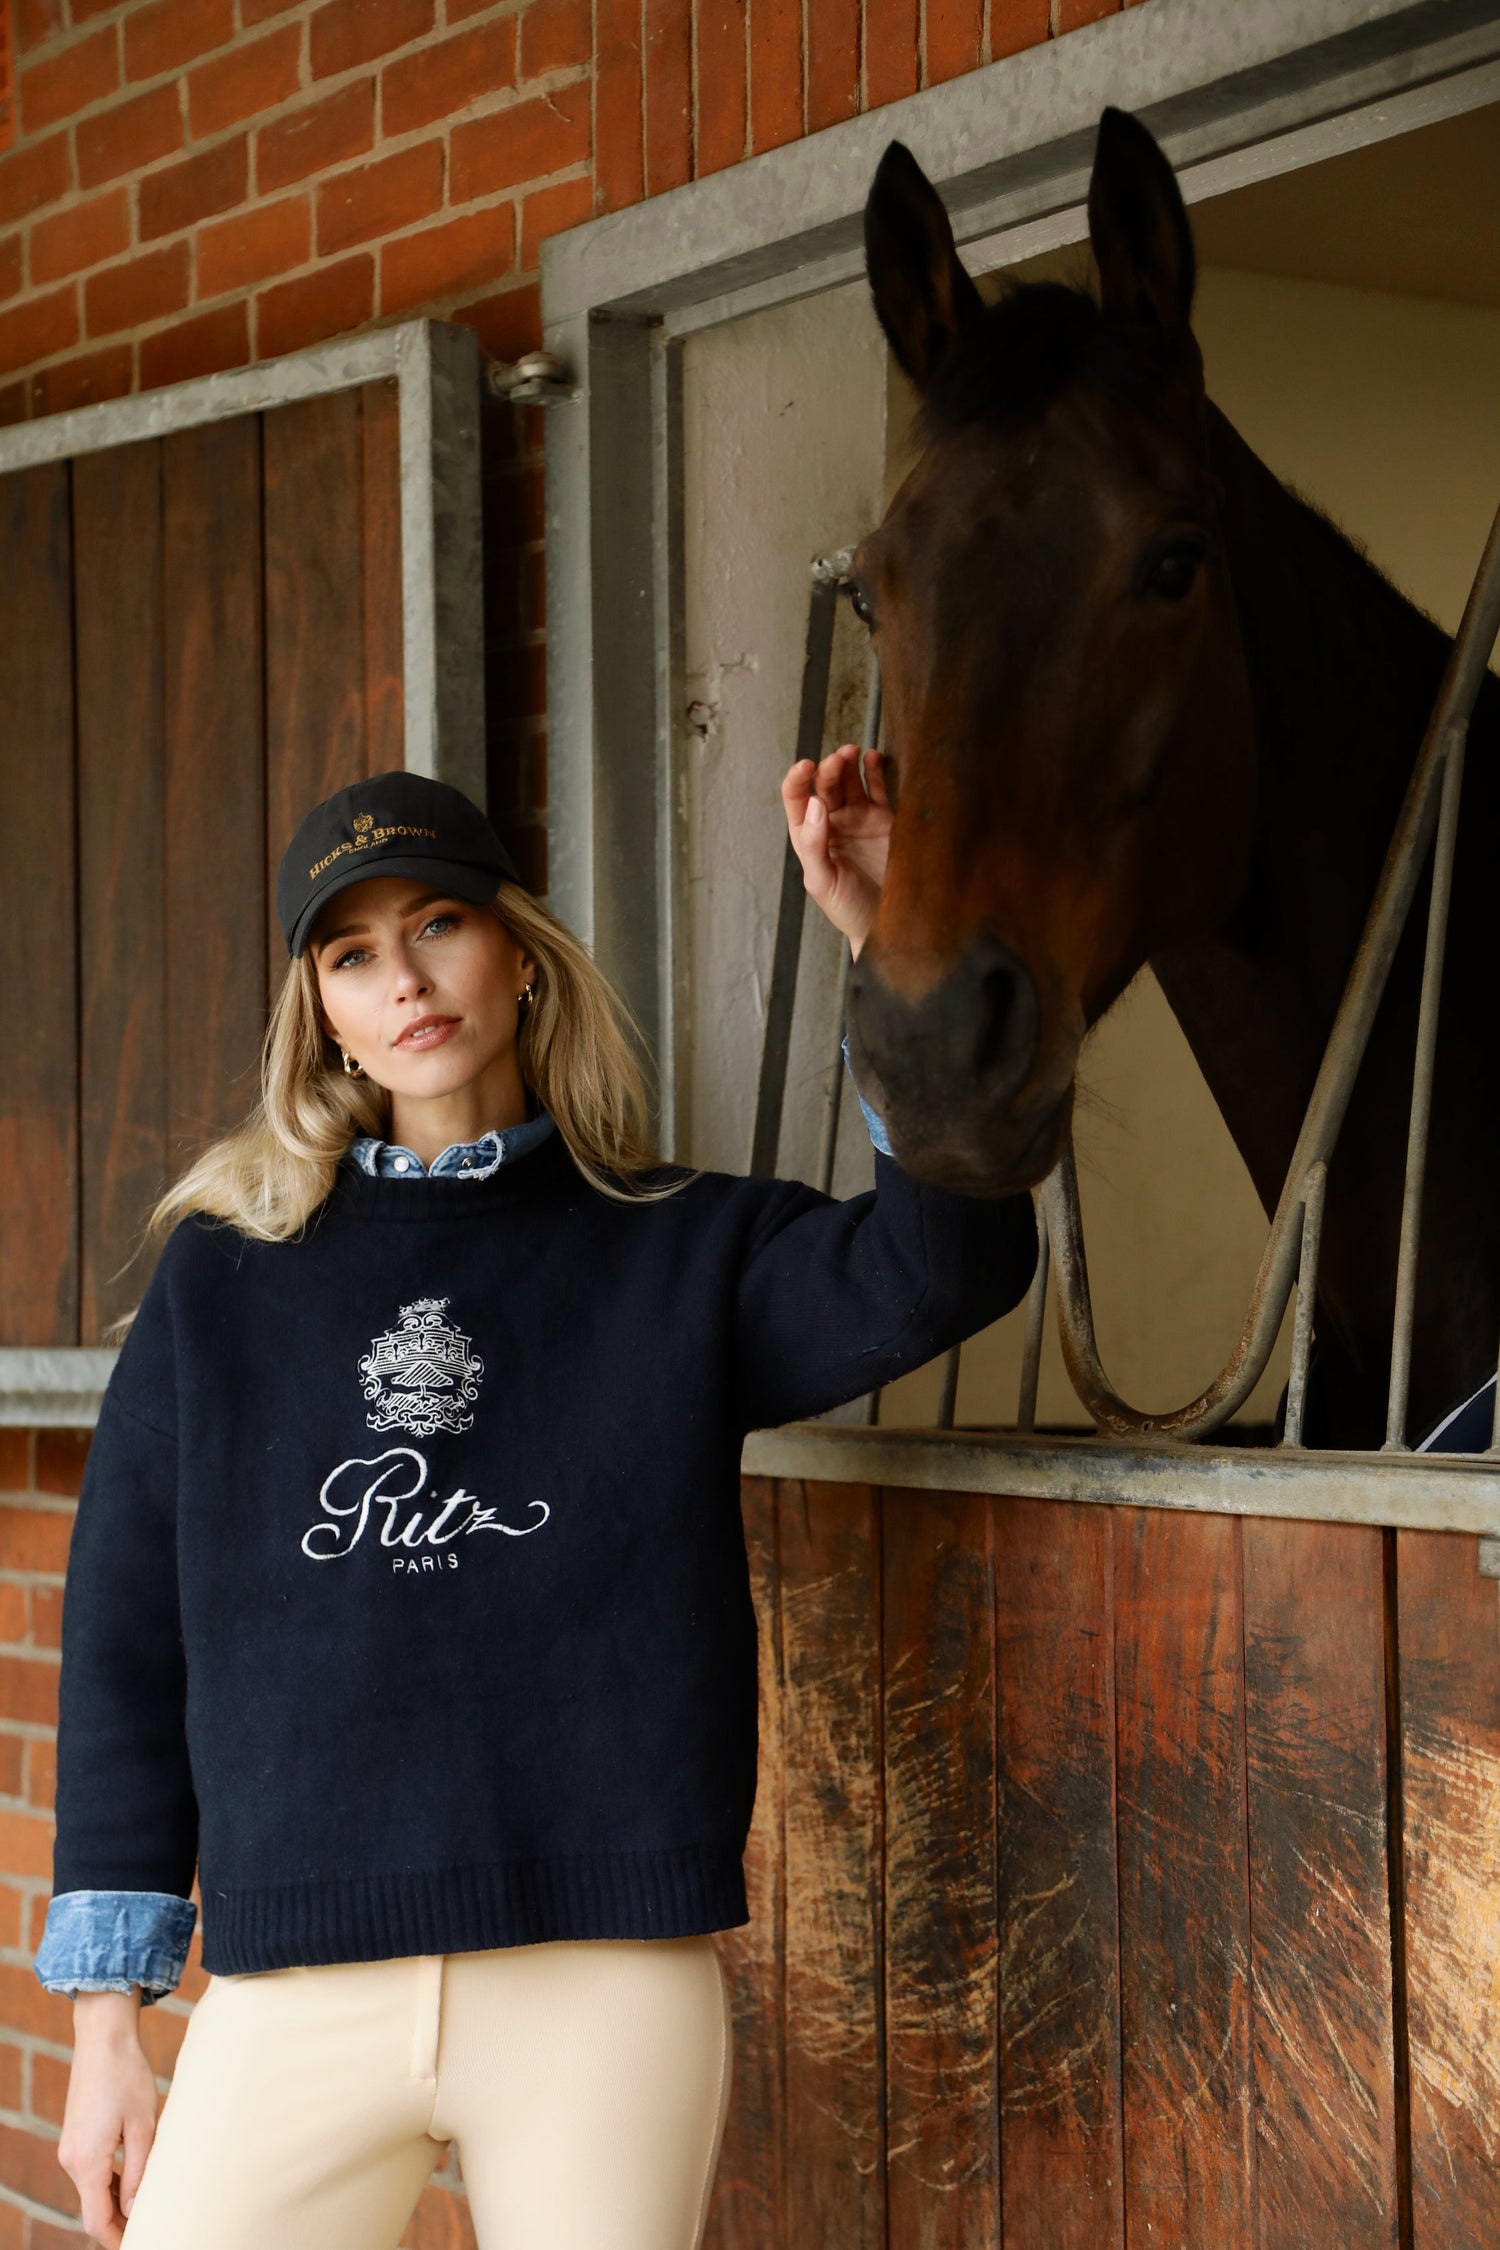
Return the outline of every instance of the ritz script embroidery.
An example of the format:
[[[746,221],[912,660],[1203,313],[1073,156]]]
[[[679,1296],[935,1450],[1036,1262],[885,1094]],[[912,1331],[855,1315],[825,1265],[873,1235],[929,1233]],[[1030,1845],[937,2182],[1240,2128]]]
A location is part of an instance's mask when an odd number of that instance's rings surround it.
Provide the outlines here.
[[[343,1559],[361,1543],[376,1509],[386,1510],[376,1536],[380,1546],[396,1550],[392,1570],[413,1572],[459,1567],[451,1542],[476,1533],[497,1532],[510,1537],[527,1536],[549,1520],[550,1507],[538,1499],[527,1504],[537,1520],[519,1525],[500,1522],[498,1512],[461,1487],[442,1502],[428,1496],[429,1463],[416,1446],[398,1444],[375,1456],[347,1458],[325,1478],[318,1495],[322,1514],[302,1536],[301,1551],[313,1561]],[[370,1427],[377,1430],[399,1428],[412,1437],[470,1429],[484,1365],[469,1336],[447,1317],[448,1297],[424,1297],[401,1307],[394,1326],[376,1337],[357,1363]],[[407,1503],[423,1502],[403,1515]]]
[[[497,1509],[480,1505],[476,1497],[461,1488],[437,1506],[429,1522],[421,1506],[397,1526],[403,1504],[423,1496],[430,1471],[426,1459],[415,1447],[396,1446],[371,1459],[354,1458],[340,1464],[323,1483],[318,1496],[325,1515],[302,1536],[302,1551],[314,1560],[339,1559],[353,1551],[365,1533],[373,1508],[385,1507],[387,1517],[377,1536],[383,1547],[443,1549],[460,1536],[489,1531],[519,1538],[539,1529],[551,1515],[547,1503],[535,1499],[528,1506],[540,1512],[535,1523],[513,1526],[497,1521]],[[395,1567],[415,1569],[442,1567],[426,1554],[420,1560],[397,1557]],[[450,1553],[445,1559],[447,1567],[457,1567],[458,1556]],[[460,1519],[456,1513],[467,1503],[470,1512]],[[357,1472],[372,1472],[362,1480]]]

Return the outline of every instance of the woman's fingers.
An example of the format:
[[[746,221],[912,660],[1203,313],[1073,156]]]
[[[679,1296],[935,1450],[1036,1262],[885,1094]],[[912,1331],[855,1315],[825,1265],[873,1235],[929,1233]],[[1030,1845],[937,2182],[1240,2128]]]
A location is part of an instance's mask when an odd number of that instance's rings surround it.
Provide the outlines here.
[[[860,752],[859,745],[847,743],[840,746],[821,760],[818,769],[817,791],[820,798],[831,813],[864,799],[858,771]]]
[[[80,2198],[82,2224],[87,2235],[108,2250],[123,2250],[124,2228],[115,2194],[114,2149],[99,2147],[73,2175]]]
[[[873,748],[864,753],[862,768],[864,789],[870,802],[887,811],[892,810],[886,784],[884,752]]]
[[[829,812],[817,788],[818,770],[811,760],[799,760],[789,769],[781,788],[791,842],[803,869],[805,887],[815,901],[821,901],[832,888],[834,880],[829,848]]]
[[[125,2153],[123,2168],[119,2180],[119,2198],[121,2208],[127,2218],[137,2193],[155,2135],[156,2119],[141,2112],[131,2112],[126,2117],[123,2136]]]

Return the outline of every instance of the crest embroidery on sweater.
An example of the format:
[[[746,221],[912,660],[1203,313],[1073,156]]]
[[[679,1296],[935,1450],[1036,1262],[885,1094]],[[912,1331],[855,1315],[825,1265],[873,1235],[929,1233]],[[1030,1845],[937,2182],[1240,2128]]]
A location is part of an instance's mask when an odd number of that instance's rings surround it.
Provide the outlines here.
[[[474,1416],[463,1409],[476,1399],[484,1366],[469,1337],[444,1317],[449,1298],[421,1298],[400,1308],[397,1325],[376,1338],[358,1364],[366,1400],[375,1403],[365,1420],[375,1430],[400,1428],[417,1437],[471,1428]]]

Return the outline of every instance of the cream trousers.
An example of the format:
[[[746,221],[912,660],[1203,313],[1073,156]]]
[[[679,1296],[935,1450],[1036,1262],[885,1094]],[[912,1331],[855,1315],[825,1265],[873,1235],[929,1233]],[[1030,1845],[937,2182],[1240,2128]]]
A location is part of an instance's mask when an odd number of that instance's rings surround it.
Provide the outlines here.
[[[494,1950],[213,1976],[192,2012],[125,2234],[127,2250],[395,2250],[429,2175],[455,2142],[480,2250],[697,2250],[726,2119],[733,2060],[728,1990],[712,1936],[668,1939],[565,1941]]]

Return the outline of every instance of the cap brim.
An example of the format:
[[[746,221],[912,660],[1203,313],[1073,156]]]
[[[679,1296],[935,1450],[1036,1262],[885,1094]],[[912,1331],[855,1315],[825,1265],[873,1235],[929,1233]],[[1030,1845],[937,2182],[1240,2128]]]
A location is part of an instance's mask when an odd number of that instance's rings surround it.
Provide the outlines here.
[[[304,952],[310,928],[329,898],[354,884],[380,876],[407,876],[424,881],[429,889],[476,904],[489,904],[504,881],[519,882],[519,877],[507,869],[489,870],[466,864],[412,855],[395,854],[331,871],[328,881],[303,905],[288,939],[289,954],[294,957]]]

